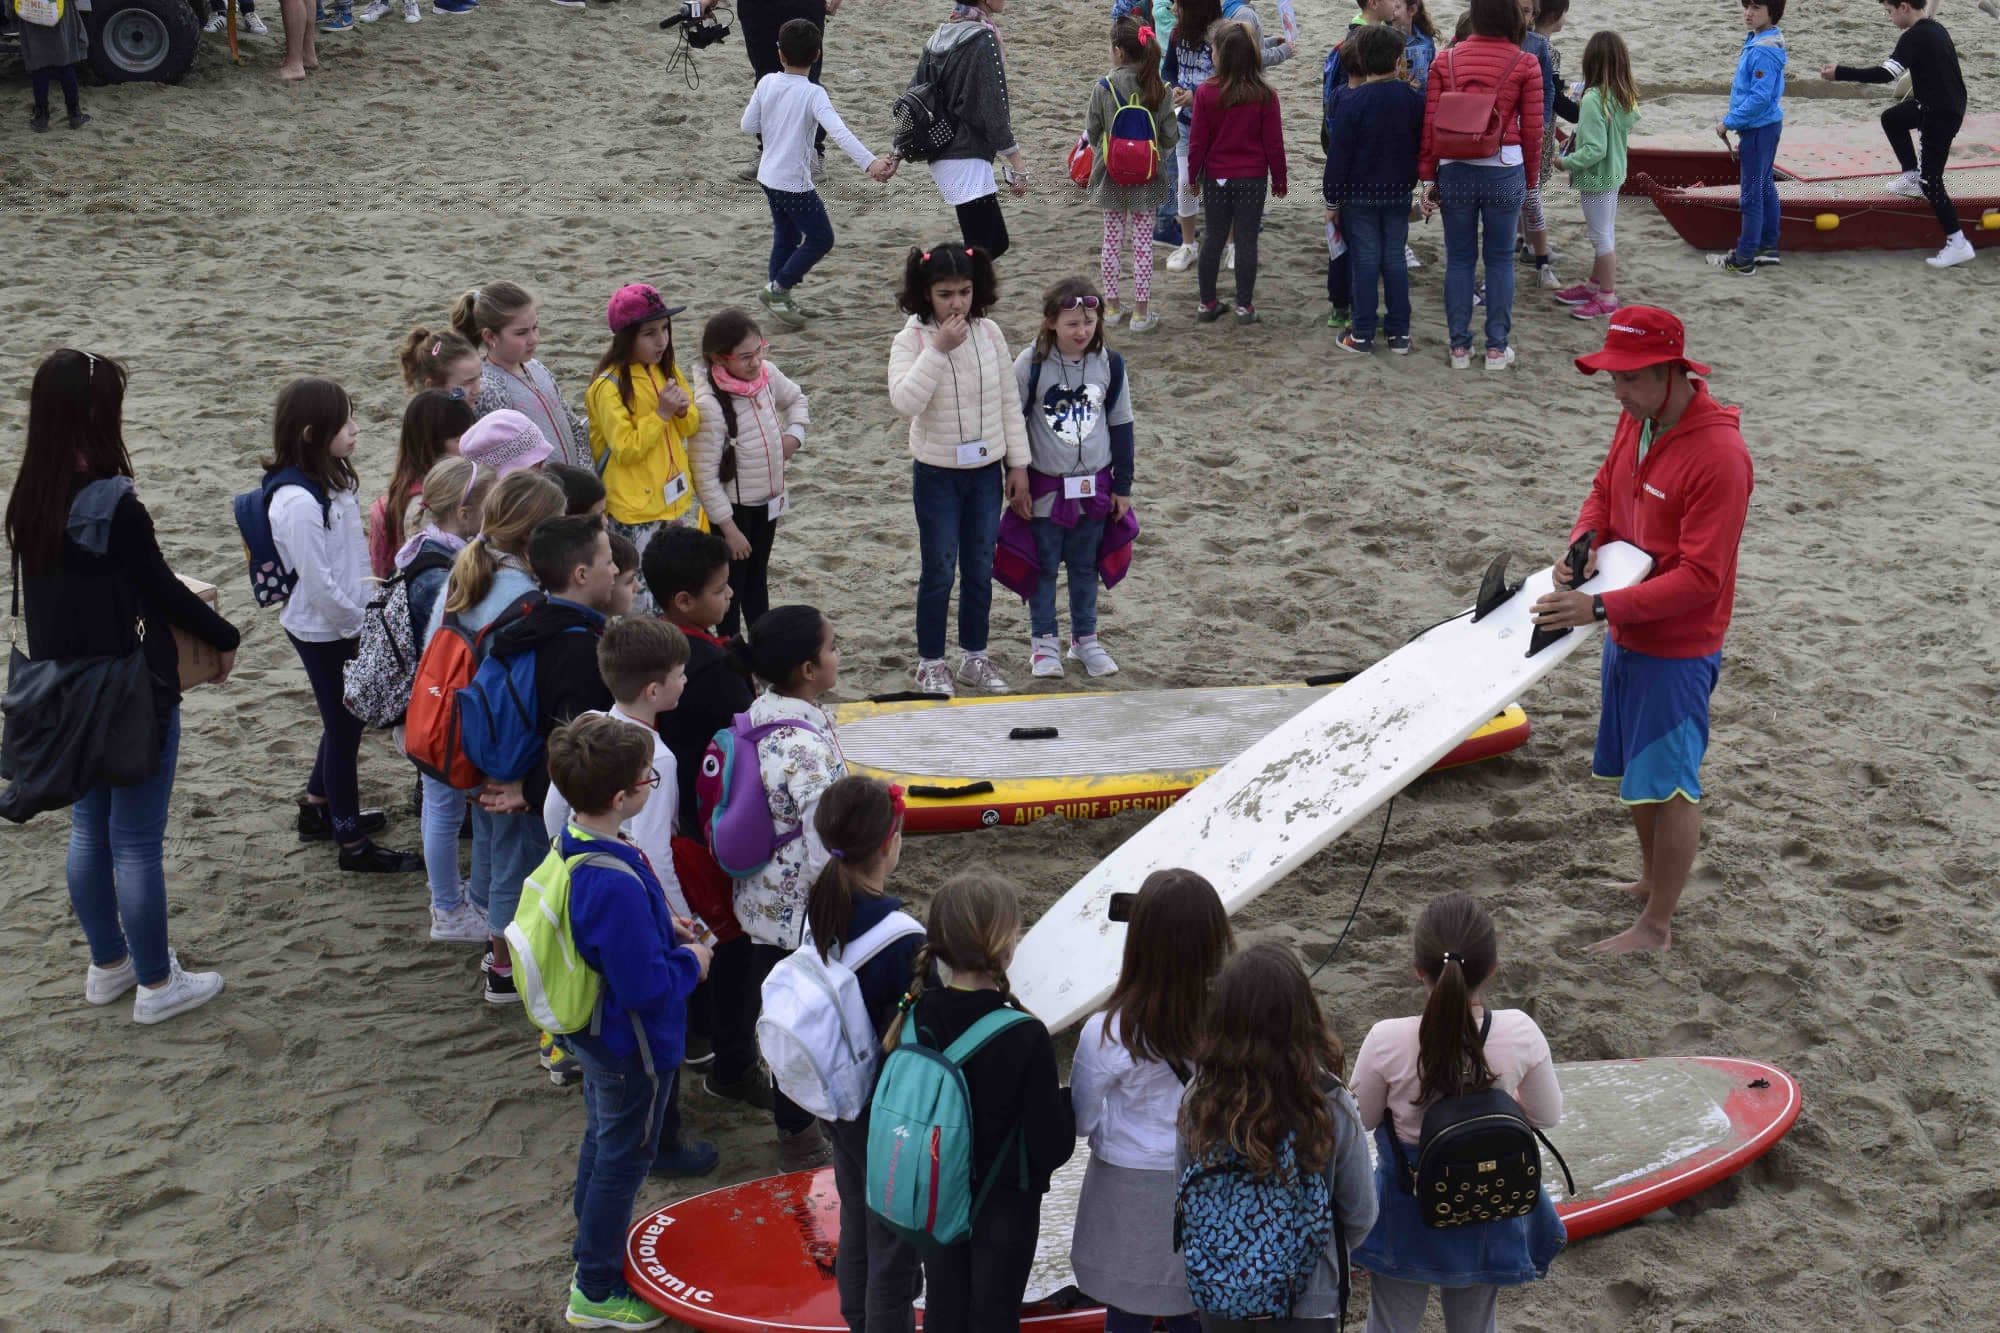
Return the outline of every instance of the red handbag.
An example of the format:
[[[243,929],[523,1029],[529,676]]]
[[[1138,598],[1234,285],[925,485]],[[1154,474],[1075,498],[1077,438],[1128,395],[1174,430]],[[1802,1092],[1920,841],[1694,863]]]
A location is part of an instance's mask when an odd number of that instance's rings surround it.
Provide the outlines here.
[[[1087,135],[1079,135],[1078,140],[1069,153],[1068,162],[1069,175],[1074,184],[1080,188],[1088,188],[1094,165],[1094,153]]]
[[[707,847],[696,839],[675,835],[671,842],[675,873],[689,906],[715,934],[717,943],[727,943],[744,933],[732,907],[734,882],[720,867]]]

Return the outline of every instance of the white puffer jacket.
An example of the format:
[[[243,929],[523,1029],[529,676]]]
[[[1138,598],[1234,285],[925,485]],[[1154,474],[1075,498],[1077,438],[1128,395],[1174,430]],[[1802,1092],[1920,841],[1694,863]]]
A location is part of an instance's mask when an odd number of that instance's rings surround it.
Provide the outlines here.
[[[706,366],[692,376],[694,401],[700,413],[700,426],[688,442],[695,486],[704,510],[716,525],[732,520],[734,504],[761,505],[785,490],[785,462],[781,441],[787,434],[805,442],[809,415],[806,396],[800,387],[767,361],[768,385],[751,399],[735,398],[732,403],[736,415],[735,476],[728,484],[721,481],[720,468],[729,446],[727,422],[719,404],[720,391],[714,385]]]
[[[989,462],[960,464],[958,446],[976,441],[1002,447],[1008,468],[1029,466],[1029,441],[1010,355],[999,327],[989,319],[974,320],[966,340],[948,354],[937,349],[934,329],[913,314],[893,341],[888,376],[891,403],[898,414],[910,417],[909,451],[917,461],[941,468],[989,466]]]

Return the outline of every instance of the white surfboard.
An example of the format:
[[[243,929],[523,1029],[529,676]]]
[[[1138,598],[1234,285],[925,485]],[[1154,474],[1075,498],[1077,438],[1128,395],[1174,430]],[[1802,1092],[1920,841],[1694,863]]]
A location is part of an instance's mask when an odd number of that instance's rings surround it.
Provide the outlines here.
[[[1080,1019],[1109,996],[1122,958],[1124,926],[1107,918],[1111,893],[1136,890],[1151,871],[1172,866],[1195,870],[1212,880],[1232,915],[1399,791],[1594,637],[1595,626],[1574,630],[1531,657],[1526,654],[1533,629],[1528,608],[1553,587],[1550,569],[1543,567],[1515,595],[1475,623],[1469,614],[1432,628],[1251,746],[1098,864],[1041,918],[1022,940],[1008,974],[1014,993],[1054,1031]],[[1597,550],[1598,572],[1581,590],[1598,594],[1638,583],[1650,572],[1651,558],[1637,548],[1618,541]]]

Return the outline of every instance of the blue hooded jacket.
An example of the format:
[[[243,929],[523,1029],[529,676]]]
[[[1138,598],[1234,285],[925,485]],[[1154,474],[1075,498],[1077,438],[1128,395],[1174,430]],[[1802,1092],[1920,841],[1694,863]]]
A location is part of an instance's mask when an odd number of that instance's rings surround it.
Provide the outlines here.
[[[661,884],[640,849],[626,842],[584,835],[571,823],[558,840],[564,857],[599,851],[629,864],[638,880],[605,867],[580,862],[571,877],[570,926],[582,961],[604,978],[600,1039],[613,1057],[626,1058],[639,1054],[631,1016],[637,1015],[648,1039],[654,1067],[662,1072],[679,1069],[685,1051],[686,1001],[700,980],[700,968],[693,952],[678,944]]]
[[[1729,107],[1723,122],[1725,128],[1739,132],[1781,124],[1784,118],[1782,104],[1787,54],[1781,29],[1774,27],[1761,32],[1746,33],[1731,89]]]

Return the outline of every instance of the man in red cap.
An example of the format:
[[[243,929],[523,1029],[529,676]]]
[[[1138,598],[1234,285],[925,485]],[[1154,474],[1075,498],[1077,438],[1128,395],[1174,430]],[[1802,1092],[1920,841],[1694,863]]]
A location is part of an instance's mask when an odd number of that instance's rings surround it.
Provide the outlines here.
[[[1718,677],[1723,643],[1732,610],[1739,544],[1753,482],[1752,466],[1740,431],[1738,409],[1717,404],[1702,378],[1710,369],[1686,357],[1683,325],[1671,312],[1629,305],[1613,312],[1602,351],[1575,359],[1582,373],[1608,372],[1621,411],[1608,457],[1598,470],[1570,537],[1594,533],[1593,546],[1620,539],[1646,551],[1654,561],[1650,576],[1639,585],[1594,596],[1573,590],[1560,561],[1555,570],[1556,588],[1532,608],[1536,623],[1549,629],[1607,624],[1601,671],[1602,706],[1592,774],[1619,783],[1619,799],[1631,809],[1642,852],[1642,873],[1627,889],[1643,906],[1634,926],[1591,947],[1594,952],[1620,953],[1669,947],[1671,921],[1698,849],[1701,822],[1699,769],[1707,744],[1709,698]],[[1585,578],[1596,571],[1593,551]]]

